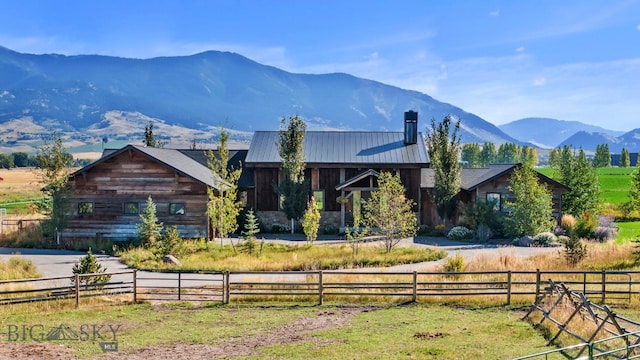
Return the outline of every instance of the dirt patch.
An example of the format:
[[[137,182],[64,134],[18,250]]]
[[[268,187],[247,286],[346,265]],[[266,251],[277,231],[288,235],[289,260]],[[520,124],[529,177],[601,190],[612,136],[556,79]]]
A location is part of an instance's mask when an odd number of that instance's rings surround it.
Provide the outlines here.
[[[225,339],[214,345],[190,344],[180,343],[168,346],[159,346],[135,350],[130,353],[121,352],[101,355],[99,359],[120,359],[133,360],[164,359],[180,360],[195,359],[220,359],[239,356],[255,356],[261,354],[261,348],[281,344],[289,344],[301,342],[312,342],[318,345],[325,345],[330,342],[307,335],[311,332],[348,325],[354,316],[371,310],[374,308],[359,307],[357,308],[340,308],[318,311],[317,316],[301,318],[291,323],[265,330],[255,335],[235,338]]]
[[[40,360],[44,359],[59,360],[66,360],[79,359],[74,354],[73,349],[63,344],[59,344],[47,342],[3,342],[0,348],[0,359]]]

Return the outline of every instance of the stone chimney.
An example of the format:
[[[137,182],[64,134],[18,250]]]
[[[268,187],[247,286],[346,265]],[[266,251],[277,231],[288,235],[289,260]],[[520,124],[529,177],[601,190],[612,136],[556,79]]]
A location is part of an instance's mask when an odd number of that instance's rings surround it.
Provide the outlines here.
[[[418,117],[418,113],[414,111],[409,111],[404,113],[404,144],[407,145],[416,144],[417,142],[418,129],[417,125]]]

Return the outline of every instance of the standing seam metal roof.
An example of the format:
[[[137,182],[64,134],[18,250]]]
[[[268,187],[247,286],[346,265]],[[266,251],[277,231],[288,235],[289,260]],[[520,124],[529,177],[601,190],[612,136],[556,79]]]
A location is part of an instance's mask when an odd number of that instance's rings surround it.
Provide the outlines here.
[[[427,149],[419,132],[417,144],[404,145],[404,132],[352,132],[308,131],[305,135],[304,149],[305,163],[310,164],[399,164],[428,165]],[[259,131],[254,134],[245,162],[249,165],[264,164],[280,164],[281,160],[277,149],[278,131]]]

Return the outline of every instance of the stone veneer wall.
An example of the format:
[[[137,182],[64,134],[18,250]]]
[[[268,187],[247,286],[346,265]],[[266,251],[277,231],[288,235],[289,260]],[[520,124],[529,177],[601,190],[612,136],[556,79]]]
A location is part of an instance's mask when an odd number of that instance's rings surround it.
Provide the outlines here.
[[[263,227],[270,230],[273,224],[278,224],[289,225],[291,220],[288,220],[285,213],[281,211],[256,211],[256,215],[258,218],[260,223]],[[323,228],[327,226],[333,226],[339,229],[340,225],[340,211],[321,211],[320,230],[319,232],[322,233]],[[296,223],[296,227],[300,226]]]

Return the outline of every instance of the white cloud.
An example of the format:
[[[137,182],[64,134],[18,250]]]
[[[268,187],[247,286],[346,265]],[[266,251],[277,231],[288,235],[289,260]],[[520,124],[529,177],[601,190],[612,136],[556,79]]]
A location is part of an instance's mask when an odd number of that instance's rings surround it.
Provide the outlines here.
[[[533,86],[542,86],[546,84],[546,80],[545,77],[538,77],[534,79],[532,83]]]
[[[640,23],[637,27],[637,30],[640,31]]]
[[[492,11],[488,14],[491,16],[496,17],[500,15],[500,11],[501,10],[497,9]]]
[[[517,48],[516,50],[517,51],[515,52],[522,53],[525,51],[525,47],[521,46]]]

